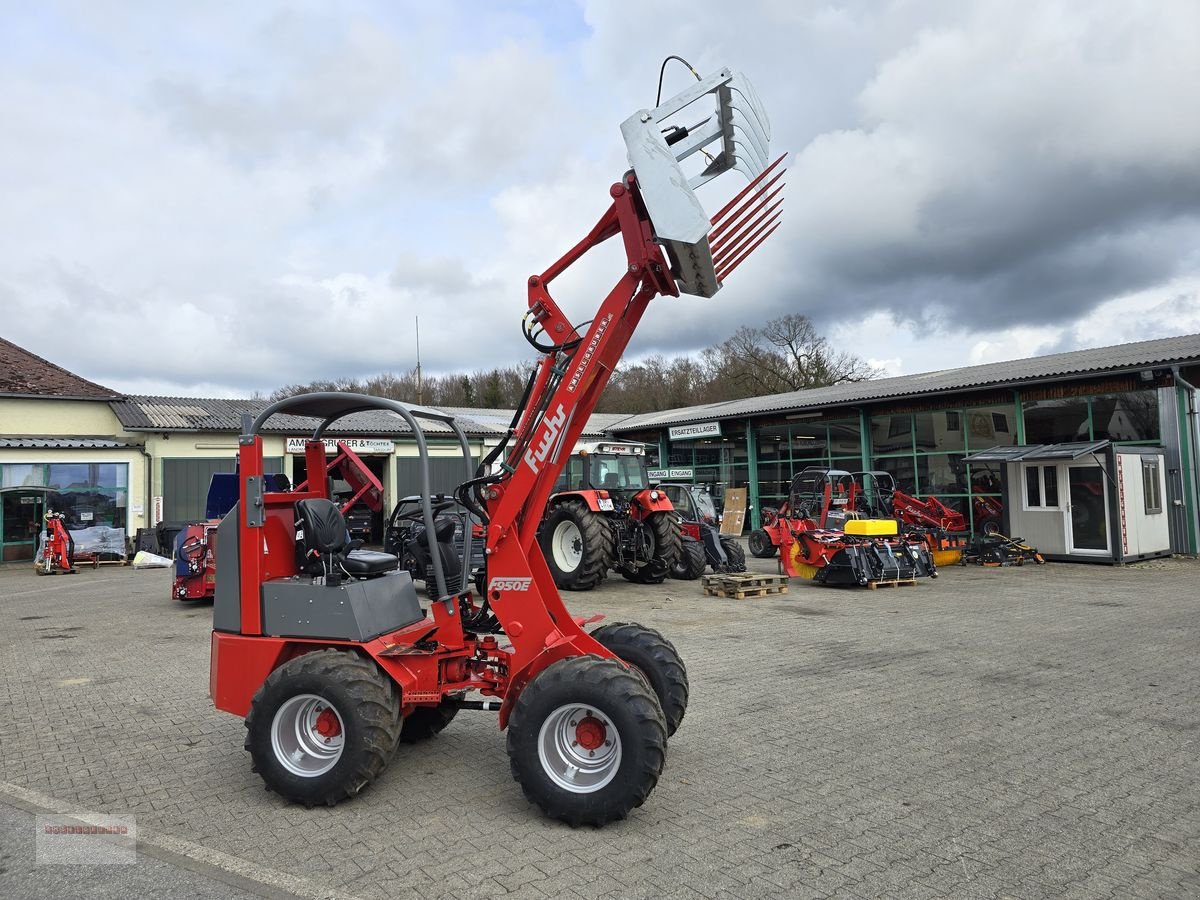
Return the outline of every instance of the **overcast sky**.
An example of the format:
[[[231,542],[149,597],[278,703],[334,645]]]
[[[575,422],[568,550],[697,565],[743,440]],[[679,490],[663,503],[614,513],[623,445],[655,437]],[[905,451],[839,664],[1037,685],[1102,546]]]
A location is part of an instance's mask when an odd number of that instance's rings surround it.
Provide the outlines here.
[[[792,151],[783,226],[712,300],[662,298],[650,306],[629,354],[690,352],[785,312],[803,312],[836,342],[894,375],[1200,331],[1200,8],[1196,0],[806,2],[802,0],[584,2],[122,3],[93,1],[29,4],[1,0],[0,23],[0,335],[86,377],[131,393],[234,396],[320,378],[411,370],[417,317],[425,372],[479,370],[529,358],[519,331],[527,275],[544,269],[591,227],[626,165],[619,122],[652,104],[661,59],[678,53],[707,75],[727,65],[752,79],[772,119],[774,151]],[[564,283],[558,298],[574,319],[588,319],[622,267],[610,252]],[[685,89],[692,76],[672,64],[663,94]],[[733,172],[712,185],[717,195],[741,189]]]

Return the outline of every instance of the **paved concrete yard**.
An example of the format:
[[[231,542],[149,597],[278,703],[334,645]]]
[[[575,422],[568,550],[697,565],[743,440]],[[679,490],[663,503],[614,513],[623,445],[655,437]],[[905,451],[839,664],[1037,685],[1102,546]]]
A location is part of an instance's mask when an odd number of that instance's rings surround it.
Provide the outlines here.
[[[464,712],[435,742],[401,749],[386,774],[365,795],[333,809],[303,810],[266,793],[242,749],[243,723],[211,708],[207,695],[209,607],[185,607],[167,599],[170,572],[111,569],[42,579],[23,567],[0,570],[0,803],[22,810],[1,820],[22,823],[33,810],[72,808],[136,816],[149,867],[190,858],[205,881],[231,871],[229,890],[308,896],[483,897],[1192,897],[1200,895],[1200,598],[1200,563],[1170,559],[1123,569],[1063,564],[1002,570],[949,569],[935,582],[873,592],[829,589],[799,582],[782,598],[736,601],[702,597],[698,582],[639,588],[616,578],[592,593],[567,596],[572,609],[657,626],[676,643],[689,668],[693,697],[656,792],[626,821],[600,831],[550,823],[525,801],[512,779],[494,714]],[[70,894],[71,872],[29,866],[30,838],[11,827],[0,835],[0,895]],[[78,897],[90,893],[82,873],[73,884]]]

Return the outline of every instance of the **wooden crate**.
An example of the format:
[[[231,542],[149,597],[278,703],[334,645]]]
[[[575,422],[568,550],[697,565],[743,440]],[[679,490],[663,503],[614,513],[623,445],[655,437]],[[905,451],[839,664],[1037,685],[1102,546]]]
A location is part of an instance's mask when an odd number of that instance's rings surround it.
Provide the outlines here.
[[[762,597],[774,594],[784,594],[788,592],[788,576],[741,573],[737,574],[716,574],[702,576],[705,595],[737,599]]]

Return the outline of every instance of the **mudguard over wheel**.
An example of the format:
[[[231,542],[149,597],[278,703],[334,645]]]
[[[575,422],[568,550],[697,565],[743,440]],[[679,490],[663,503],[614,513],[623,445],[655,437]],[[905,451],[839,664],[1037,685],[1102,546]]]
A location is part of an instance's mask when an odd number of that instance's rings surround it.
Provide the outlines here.
[[[658,631],[635,624],[611,623],[593,631],[590,636],[625,662],[639,670],[649,683],[659,701],[666,723],[668,737],[676,732],[686,713],[690,690],[686,669],[674,645]]]
[[[725,535],[720,537],[720,543],[727,560],[725,571],[732,573],[746,572],[746,560],[745,553],[737,539],[731,536]]]
[[[458,713],[458,707],[454,703],[443,700],[438,706],[416,707],[404,718],[400,735],[400,742],[409,744],[417,743],[430,739],[446,728]]]
[[[673,513],[660,512],[650,514],[640,525],[650,543],[650,557],[640,565],[631,565],[621,569],[621,573],[627,580],[643,584],[659,584],[667,577],[682,552],[682,535],[679,521]]]
[[[546,561],[556,584],[562,590],[590,590],[606,577],[614,556],[614,537],[608,522],[601,514],[591,511],[583,501],[578,499],[566,499],[553,508],[539,531],[539,541]]]
[[[681,551],[679,559],[670,571],[670,577],[680,580],[695,580],[703,574],[707,565],[707,560],[703,544],[685,535],[682,539]]]
[[[294,802],[312,806],[320,803],[331,806],[360,792],[382,773],[396,748],[401,732],[399,692],[394,683],[374,662],[351,651],[325,649],[304,654],[281,665],[269,675],[255,695],[245,723],[248,730],[245,746],[267,788]]]
[[[667,735],[662,711],[647,681],[616,660],[590,655],[558,660],[539,673],[522,691],[513,707],[508,727],[507,747],[512,773],[527,798],[551,817],[573,825],[601,826],[623,818],[646,799],[656,785],[665,762]]]
[[[754,557],[766,559],[775,556],[777,549],[773,543],[768,532],[763,529],[755,529],[750,532],[748,539],[749,548],[751,553]]]

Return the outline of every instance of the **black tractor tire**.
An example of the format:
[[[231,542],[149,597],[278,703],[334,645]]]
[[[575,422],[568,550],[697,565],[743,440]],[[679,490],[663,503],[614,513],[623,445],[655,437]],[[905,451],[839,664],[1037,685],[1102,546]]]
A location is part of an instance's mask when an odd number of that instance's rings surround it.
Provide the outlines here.
[[[474,584],[477,594],[482,598],[486,598],[487,586],[487,576],[486,565],[481,565],[475,570],[474,577]]]
[[[401,732],[400,697],[395,683],[372,661],[352,651],[325,649],[298,656],[275,669],[256,692],[245,722],[247,733],[245,746],[268,789],[291,801],[311,807],[320,804],[331,806],[360,793],[383,772],[397,747]],[[323,722],[337,726],[335,735],[327,736],[320,729]]]
[[[556,585],[561,589],[576,591],[591,590],[605,578],[614,556],[614,537],[612,529],[604,516],[589,509],[584,501],[577,499],[567,499],[553,507],[539,530],[539,543]],[[571,544],[579,555],[578,561],[573,561],[565,552],[567,543]]]
[[[746,571],[746,559],[745,552],[736,538],[727,535],[719,537],[720,543],[727,559],[725,571],[731,573],[742,573]]]
[[[419,743],[432,738],[446,728],[459,712],[456,704],[444,700],[437,706],[417,707],[404,718],[400,734],[400,742],[408,744]]]
[[[703,544],[687,536],[683,536],[682,541],[680,558],[671,569],[669,577],[679,580],[694,580],[699,578],[708,566]]]
[[[756,529],[751,531],[748,537],[749,548],[752,555],[757,558],[768,559],[774,557],[777,551],[776,547],[772,542],[769,533],[764,529]]]
[[[640,525],[649,532],[653,544],[653,550],[649,560],[640,566],[621,569],[621,573],[627,580],[642,584],[658,584],[665,580],[678,560],[682,550],[682,535],[679,521],[673,513],[665,512],[651,513]]]
[[[978,530],[979,534],[990,537],[1000,533],[1000,520],[995,517],[988,517],[980,521]]]
[[[658,631],[637,624],[611,623],[591,632],[592,637],[622,660],[637,669],[647,680],[659,701],[666,723],[668,737],[674,735],[685,716],[690,690],[686,668],[675,647]]]
[[[625,818],[631,810],[643,804],[659,780],[666,759],[667,727],[658,700],[645,679],[616,660],[587,655],[559,660],[546,668],[524,687],[514,705],[508,726],[507,747],[512,773],[528,800],[540,807],[547,816],[573,826],[600,826]],[[590,740],[598,740],[593,750],[586,749]]]

